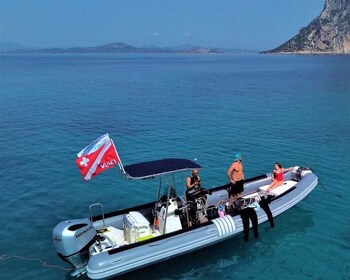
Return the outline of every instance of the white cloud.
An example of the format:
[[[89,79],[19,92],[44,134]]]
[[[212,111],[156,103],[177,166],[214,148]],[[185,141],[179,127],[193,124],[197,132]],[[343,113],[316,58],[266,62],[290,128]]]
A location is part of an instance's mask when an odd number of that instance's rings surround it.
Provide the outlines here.
[[[160,36],[160,33],[156,32],[153,32],[152,31],[151,36],[156,37]]]
[[[184,36],[189,37],[191,37],[191,33],[187,32],[186,33],[185,31]]]

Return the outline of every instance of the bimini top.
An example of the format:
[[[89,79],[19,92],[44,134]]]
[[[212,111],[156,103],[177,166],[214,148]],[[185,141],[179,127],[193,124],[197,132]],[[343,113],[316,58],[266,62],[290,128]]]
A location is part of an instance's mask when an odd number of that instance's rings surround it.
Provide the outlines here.
[[[179,159],[171,158],[169,159],[165,159],[146,162],[128,165],[124,167],[127,177],[134,179],[146,179],[150,178],[164,174],[201,168],[200,165],[190,160],[184,159]]]

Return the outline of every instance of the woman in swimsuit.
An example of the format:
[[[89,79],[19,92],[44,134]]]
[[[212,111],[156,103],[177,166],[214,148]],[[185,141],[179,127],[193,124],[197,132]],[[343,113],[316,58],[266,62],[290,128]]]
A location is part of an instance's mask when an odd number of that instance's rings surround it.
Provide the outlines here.
[[[277,187],[282,185],[284,181],[283,178],[283,173],[287,172],[293,168],[282,168],[282,165],[279,163],[275,163],[274,169],[272,173],[272,182],[269,186],[266,191],[270,191]]]

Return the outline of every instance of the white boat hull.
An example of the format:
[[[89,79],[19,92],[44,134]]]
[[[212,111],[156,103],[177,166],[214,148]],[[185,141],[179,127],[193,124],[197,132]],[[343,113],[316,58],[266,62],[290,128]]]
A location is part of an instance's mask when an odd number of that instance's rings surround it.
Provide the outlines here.
[[[217,218],[196,227],[183,229],[176,231],[141,242],[108,250],[91,256],[87,265],[87,275],[92,279],[103,279],[119,275],[133,270],[178,256],[225,240],[243,232],[243,225],[240,215],[227,215],[222,218]],[[278,196],[269,204],[273,218],[288,210],[308,195],[316,186],[318,182],[317,176],[310,171],[305,172],[300,181],[296,183],[292,190],[288,191],[282,195]],[[245,185],[245,189],[244,194],[259,189],[257,188],[271,181],[268,173],[265,178],[247,183]],[[267,214],[261,209],[257,212],[258,224],[268,221]],[[95,224],[101,224],[97,220]]]

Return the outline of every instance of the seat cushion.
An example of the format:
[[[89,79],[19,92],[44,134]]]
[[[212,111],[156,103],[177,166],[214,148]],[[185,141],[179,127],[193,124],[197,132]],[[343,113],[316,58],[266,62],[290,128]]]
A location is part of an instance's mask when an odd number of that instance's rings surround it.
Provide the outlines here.
[[[283,183],[283,185],[277,187],[270,191],[269,190],[269,194],[276,196],[278,196],[282,194],[288,190],[296,185],[297,183],[296,181],[288,180]],[[270,185],[265,185],[258,188],[262,191],[266,191],[269,186]]]

